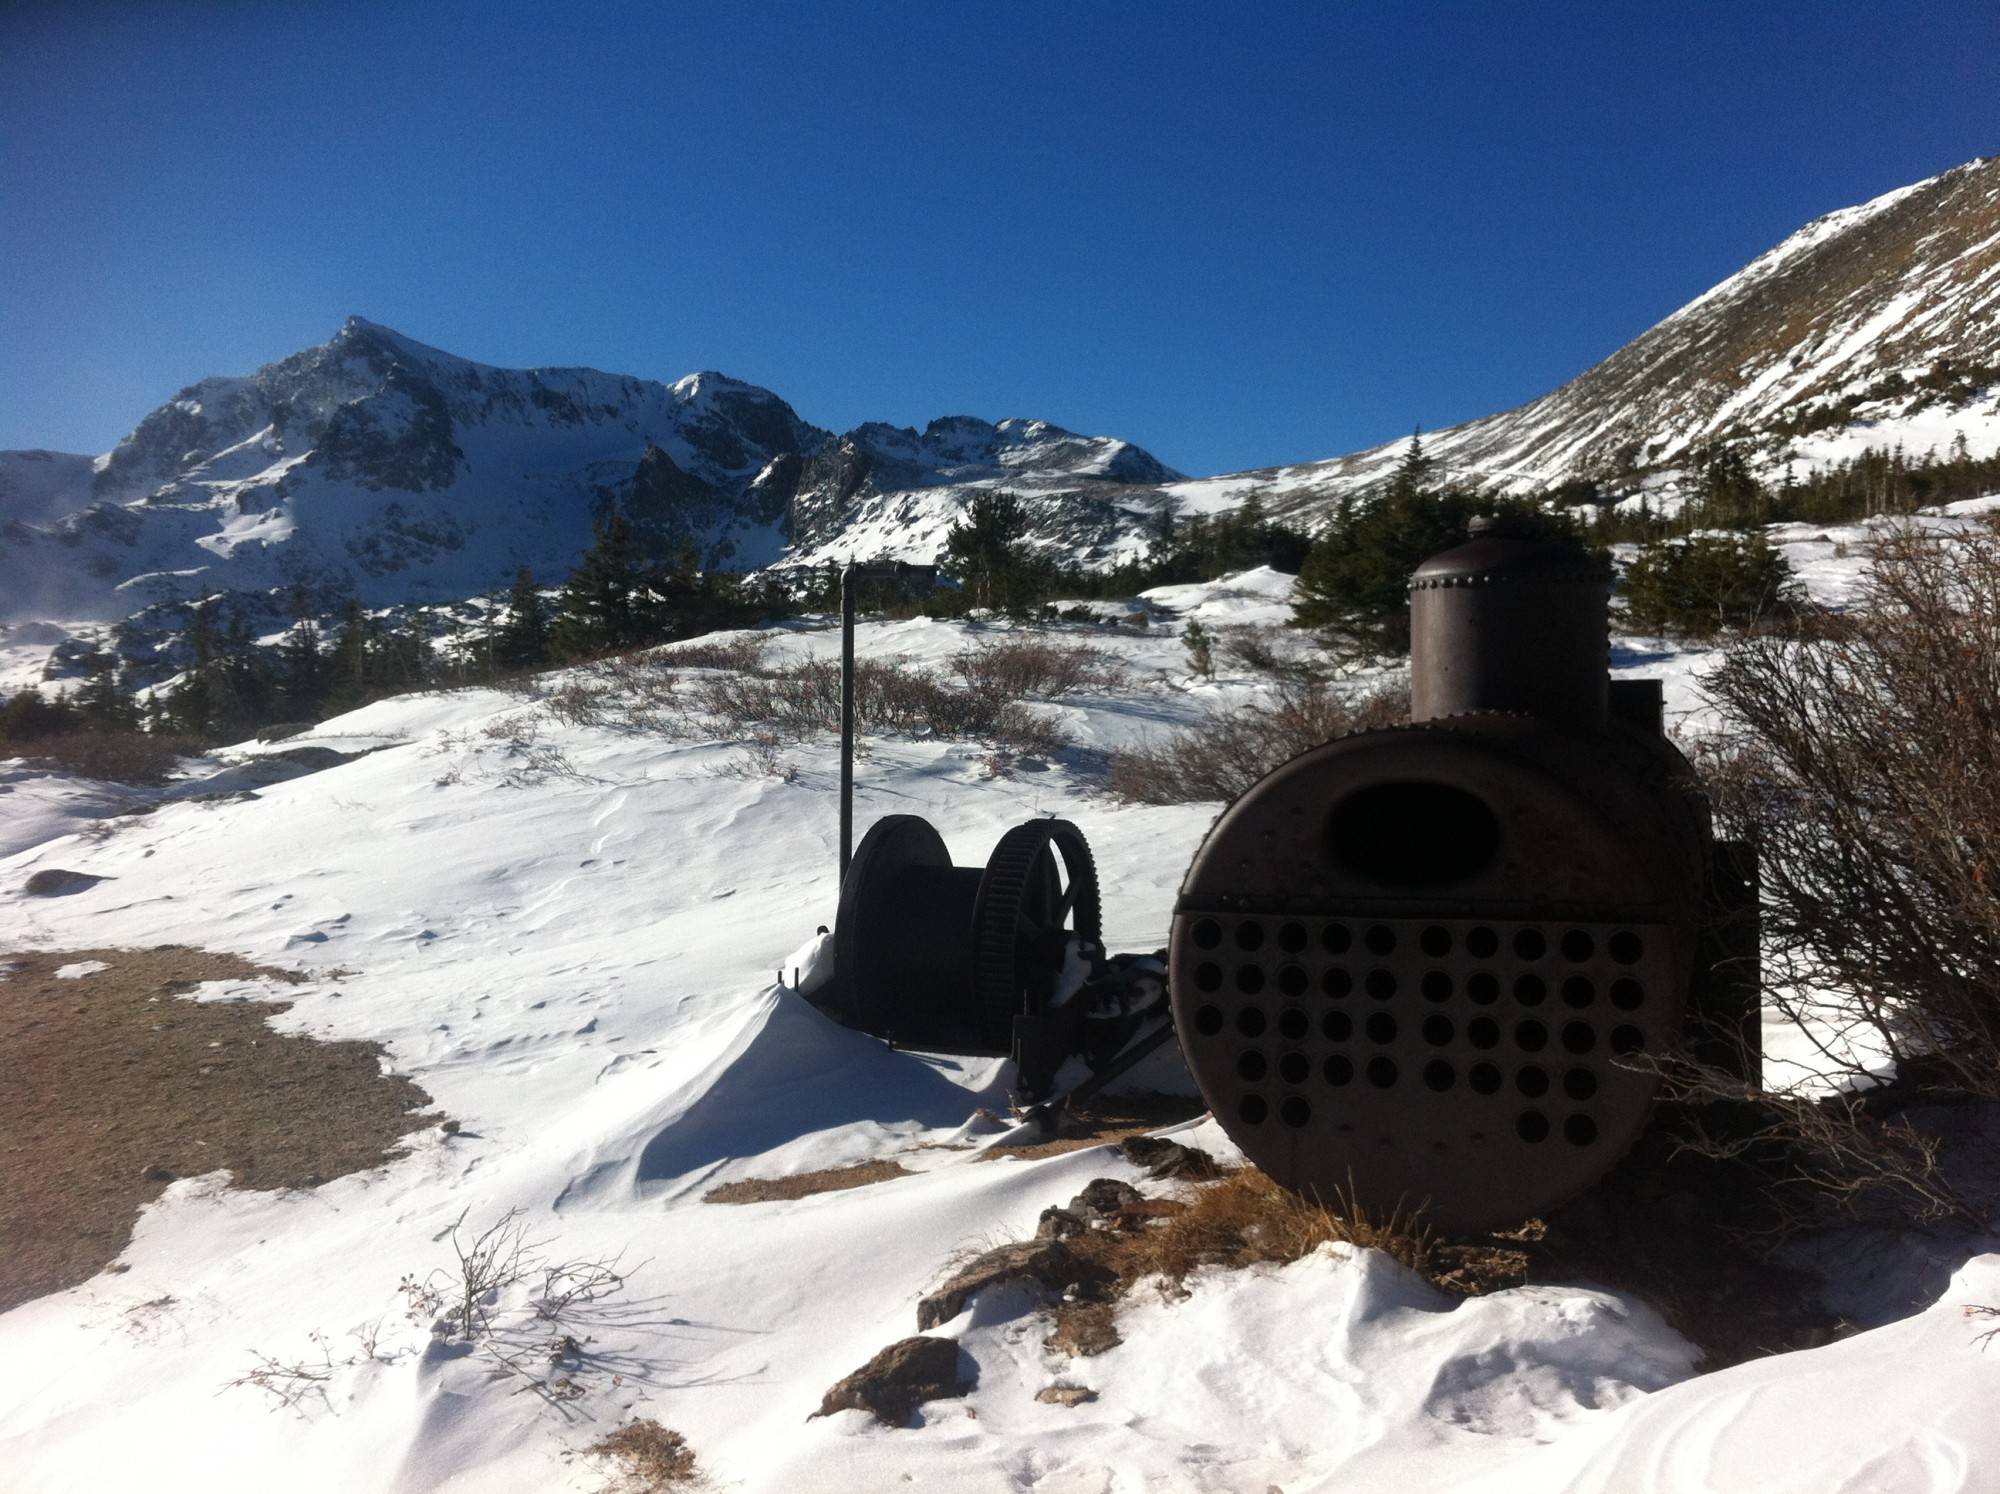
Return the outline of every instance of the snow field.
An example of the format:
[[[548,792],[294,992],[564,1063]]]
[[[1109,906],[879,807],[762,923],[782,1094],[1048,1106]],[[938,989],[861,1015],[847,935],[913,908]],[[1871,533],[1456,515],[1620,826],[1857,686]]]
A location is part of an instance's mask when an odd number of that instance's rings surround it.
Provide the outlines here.
[[[600,1481],[574,1454],[628,1416],[649,1415],[686,1434],[719,1486],[755,1491],[1221,1491],[1397,1490],[1922,1491],[2000,1487],[2000,1361],[1960,1305],[2000,1301],[2000,1256],[1973,1260],[1938,1307],[1845,1342],[1694,1379],[1694,1351],[1641,1303],[1587,1285],[1529,1287],[1463,1303],[1441,1296],[1382,1257],[1341,1246],[1283,1268],[1197,1273],[1184,1301],[1139,1291],[1120,1320],[1125,1343],[1096,1359],[1052,1359],[1025,1293],[992,1292],[944,1328],[979,1375],[968,1398],[926,1406],[915,1429],[890,1431],[855,1411],[807,1421],[827,1386],[915,1327],[914,1302],[957,1251],[1032,1233],[1037,1214],[1099,1176],[1139,1179],[1110,1147],[1030,1160],[980,1160],[978,1107],[1005,1107],[1003,1064],[890,1052],[773,986],[774,971],[835,907],[833,742],[786,747],[795,778],[741,777],[732,745],[540,722],[571,771],[530,771],[493,726],[530,708],[517,696],[472,690],[387,700],[240,759],[307,744],[369,755],[233,799],[171,801],[98,841],[59,832],[0,858],[0,942],[47,949],[188,942],[310,972],[276,1025],[325,1037],[376,1039],[463,1129],[417,1131],[407,1157],[305,1192],[242,1194],[218,1176],[181,1180],[144,1214],[121,1262],[129,1268],[0,1316],[0,1460],[9,1490],[584,1490]],[[1083,754],[995,775],[975,743],[874,740],[859,771],[858,823],[904,811],[932,819],[961,863],[979,862],[1011,823],[1054,812],[1079,822],[1097,853],[1112,947],[1147,950],[1163,942],[1174,891],[1214,806],[1127,807],[1095,791],[1087,756],[1258,691],[1248,676],[1190,687],[1175,623],[1089,639],[1129,660],[1130,685],[1057,705]],[[404,1316],[399,1281],[449,1263],[449,1227],[485,1228],[513,1208],[555,1261],[619,1257],[627,1287],[579,1315],[587,1390],[558,1410]],[[717,1183],[890,1157],[916,1175],[789,1202],[720,1207],[699,1201]],[[251,1351],[298,1359],[322,1332],[342,1359],[373,1331],[379,1356],[343,1366],[295,1414],[228,1382],[252,1367]],[[1281,579],[1257,574],[1153,598],[1216,624],[1282,617]],[[995,631],[923,620],[863,626],[861,649],[936,664]],[[108,878],[70,897],[25,899],[20,884],[50,865]],[[1691,693],[1700,661],[1634,646],[1621,667],[1674,674]],[[776,630],[773,655],[831,652],[834,633]],[[1032,1399],[1057,1381],[1095,1389],[1097,1400],[1069,1410]],[[1212,1123],[1187,1139],[1226,1152]]]

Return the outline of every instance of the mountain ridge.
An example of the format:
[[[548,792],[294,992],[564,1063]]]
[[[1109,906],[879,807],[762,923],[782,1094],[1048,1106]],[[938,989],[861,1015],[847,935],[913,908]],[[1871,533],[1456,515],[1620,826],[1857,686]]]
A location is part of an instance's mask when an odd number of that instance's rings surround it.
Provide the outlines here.
[[[261,594],[301,588],[317,599],[355,593],[372,606],[466,595],[502,587],[521,564],[558,576],[589,543],[592,523],[622,513],[662,559],[692,550],[703,565],[760,566],[784,558],[795,537],[824,538],[840,530],[850,509],[893,490],[1013,485],[1034,489],[1156,483],[1180,476],[1128,442],[1073,434],[1044,421],[945,416],[919,431],[873,422],[840,436],[807,423],[776,393],[710,370],[665,383],[578,367],[509,370],[465,360],[354,316],[330,340],[244,375],[207,378],[180,390],[104,457],[0,453],[0,581],[9,616],[107,621],[213,590]]]
[[[977,494],[1004,487],[1022,498],[1033,543],[1075,564],[1104,567],[1143,553],[1163,514],[1215,513],[1257,497],[1273,513],[1309,527],[1335,502],[1369,493],[1390,475],[1404,440],[1323,461],[1191,479],[1118,437],[1080,435],[1039,420],[942,415],[920,430],[870,421],[838,435],[806,421],[775,392],[708,370],[667,383],[573,366],[509,370],[464,359],[354,316],[330,340],[244,375],[202,379],[151,412],[107,455],[0,452],[0,621],[111,622],[219,590],[257,599],[274,618],[295,589],[320,605],[351,594],[372,606],[442,601],[495,590],[526,564],[551,581],[576,561],[596,521],[622,513],[654,555],[740,569],[813,566],[862,558],[937,559],[950,528]],[[1448,476],[1517,492],[1580,485],[1596,501],[1672,502],[1685,472],[1719,446],[1735,446],[1757,472],[1843,461],[1867,446],[2000,451],[2000,157],[1985,157],[1814,220],[1573,379],[1535,401],[1424,436]]]

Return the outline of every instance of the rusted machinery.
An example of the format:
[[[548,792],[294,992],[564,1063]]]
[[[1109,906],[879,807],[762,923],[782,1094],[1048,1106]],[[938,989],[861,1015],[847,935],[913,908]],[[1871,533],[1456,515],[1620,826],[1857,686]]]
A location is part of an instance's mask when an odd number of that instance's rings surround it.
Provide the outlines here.
[[[1349,1194],[1374,1207],[1420,1205],[1444,1229],[1493,1227],[1540,1212],[1604,1174],[1647,1124],[1659,1082],[1649,1059],[1691,1046],[1713,1063],[1756,1061],[1755,872],[1739,847],[1717,845],[1688,762],[1662,733],[1659,682],[1608,678],[1608,578],[1593,557],[1504,522],[1476,521],[1471,540],[1424,563],[1412,577],[1412,724],[1340,738],[1281,765],[1230,806],[1212,828],[1185,877],[1169,937],[1171,1012],[1191,1074],[1219,1122],[1257,1165],[1284,1184],[1327,1200]],[[1015,1054],[1024,1077],[1047,1083],[1064,1053],[1081,1047],[1084,1010],[1122,1016],[1121,1041],[1135,1049],[1146,1006],[1106,993],[1095,880],[1083,838],[1064,822],[1034,822],[1011,831],[985,871],[953,867],[927,823],[897,816],[871,829],[844,887],[836,936],[845,1020],[918,1047]],[[1094,968],[1065,988],[1066,951],[1081,951]]]

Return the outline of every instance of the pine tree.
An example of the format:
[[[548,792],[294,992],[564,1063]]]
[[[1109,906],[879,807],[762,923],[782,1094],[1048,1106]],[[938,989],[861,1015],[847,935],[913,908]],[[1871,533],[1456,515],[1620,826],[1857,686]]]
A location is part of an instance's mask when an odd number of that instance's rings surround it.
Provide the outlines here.
[[[565,583],[550,639],[555,652],[562,657],[581,658],[640,645],[657,637],[658,600],[654,590],[655,576],[645,562],[637,537],[623,516],[614,514],[609,520],[593,525],[594,542]]]
[[[1294,625],[1316,630],[1330,649],[1352,658],[1407,653],[1410,643],[1407,589],[1411,572],[1429,556],[1466,540],[1466,522],[1476,514],[1534,510],[1532,504],[1466,490],[1430,487],[1436,463],[1423,449],[1419,435],[1414,435],[1393,477],[1377,497],[1363,504],[1344,496],[1331,521],[1302,563],[1294,591]]]
[[[326,691],[325,708],[333,712],[352,708],[372,698],[371,658],[374,652],[372,644],[378,628],[375,620],[363,610],[358,600],[350,598],[345,604],[339,629],[325,662]]]
[[[1432,475],[1437,465],[1436,460],[1425,451],[1421,439],[1421,427],[1415,430],[1386,492],[1389,498],[1408,498],[1422,493],[1430,488]]]
[[[309,614],[309,602],[302,588],[295,589],[292,598],[293,626],[278,647],[277,694],[283,712],[291,721],[315,721],[320,719],[328,688],[327,669],[317,625]]]
[[[86,729],[96,732],[119,733],[135,731],[139,723],[138,711],[133,701],[117,687],[116,655],[100,650],[86,661],[87,678],[76,699],[76,709]]]
[[[1018,497],[1004,492],[982,492],[975,495],[963,518],[952,526],[945,537],[950,566],[971,593],[975,603],[990,605],[1004,594],[1009,575],[1022,567],[1028,517]]]
[[[193,661],[166,695],[162,713],[176,731],[212,742],[239,738],[270,720],[276,685],[268,663],[240,617],[233,617],[225,628],[218,629],[211,614],[221,605],[206,597],[191,607],[187,639]]]
[[[506,602],[506,619],[493,638],[494,658],[499,667],[509,670],[527,669],[547,661],[549,645],[549,622],[545,605],[531,568],[524,565],[519,568]]]
[[[38,688],[32,686],[14,694],[0,704],[0,742],[25,742],[45,737],[65,734],[78,730],[80,723],[75,709],[62,694],[52,701],[42,696]]]

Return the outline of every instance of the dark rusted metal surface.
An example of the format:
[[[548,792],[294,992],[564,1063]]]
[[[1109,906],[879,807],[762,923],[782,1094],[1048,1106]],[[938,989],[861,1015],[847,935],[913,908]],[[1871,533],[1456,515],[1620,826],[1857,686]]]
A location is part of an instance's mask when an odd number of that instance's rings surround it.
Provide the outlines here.
[[[1713,854],[1706,809],[1683,756],[1660,734],[1658,687],[1622,683],[1611,711],[1604,576],[1588,555],[1493,526],[1421,567],[1413,580],[1412,688],[1417,725],[1343,738],[1281,765],[1228,809],[1211,831],[1184,880],[1171,935],[1171,1001],[1190,1068],[1216,1116],[1254,1163],[1285,1184],[1328,1201],[1350,1195],[1371,1210],[1423,1206],[1435,1225],[1455,1231],[1502,1226],[1547,1209],[1605,1173],[1649,1121],[1658,1083],[1646,1060],[1681,1046],[1696,967],[1712,964]]]
[[[840,1021],[905,1046],[940,1052],[1023,1056],[1023,1022],[1035,1036],[1035,1024],[1057,992],[1073,938],[1095,950],[1101,939],[1101,911],[1094,863],[1081,832],[1066,820],[1033,820],[1006,832],[984,868],[955,866],[938,831],[919,816],[895,815],[873,824],[856,849],[843,885],[834,936],[837,978],[827,1005]]]
[[[1500,520],[1474,520],[1472,539],[1423,563],[1411,577],[1412,720],[1423,721],[1483,711],[1519,712],[1580,730],[1602,730],[1607,716],[1608,662],[1608,578],[1595,558],[1575,548],[1537,537],[1532,530]]]

